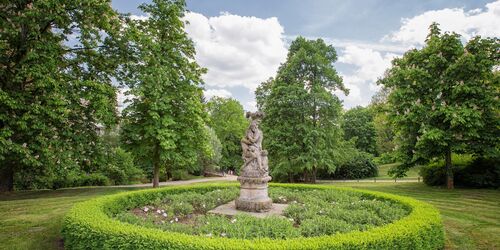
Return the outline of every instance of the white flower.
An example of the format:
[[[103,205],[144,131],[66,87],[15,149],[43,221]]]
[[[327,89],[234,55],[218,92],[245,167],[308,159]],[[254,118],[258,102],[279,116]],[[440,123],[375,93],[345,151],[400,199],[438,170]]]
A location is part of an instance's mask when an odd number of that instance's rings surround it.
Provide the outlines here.
[[[206,234],[207,237],[212,237],[212,233],[208,233],[210,234]]]
[[[149,210],[149,208],[148,207],[144,207],[143,210],[144,212],[148,212]]]
[[[227,234],[225,233],[221,233],[221,237],[225,237]]]
[[[161,211],[161,210],[158,209],[156,212],[159,214],[163,213]]]
[[[204,204],[201,206],[204,208],[206,208],[206,205]]]
[[[170,220],[170,223],[173,223],[173,220]]]
[[[295,220],[292,218],[287,219],[292,222]]]
[[[176,216],[175,221],[178,222],[178,218]]]
[[[163,215],[162,213],[163,217],[167,217],[167,213],[163,213]]]
[[[231,223],[235,224],[234,223],[238,220],[236,219],[234,219],[230,221],[232,222]]]
[[[25,149],[27,147],[27,143],[23,143],[22,145]]]

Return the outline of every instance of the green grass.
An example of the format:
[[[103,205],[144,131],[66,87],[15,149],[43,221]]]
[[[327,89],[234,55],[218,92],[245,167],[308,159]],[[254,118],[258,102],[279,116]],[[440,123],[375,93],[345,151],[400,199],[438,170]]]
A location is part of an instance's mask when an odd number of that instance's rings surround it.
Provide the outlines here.
[[[394,163],[390,164],[378,165],[379,174],[378,178],[390,178],[392,177],[388,175],[388,172],[391,168],[396,166],[400,164],[401,163]],[[420,176],[418,172],[419,172],[419,166],[411,168],[407,173],[407,176],[405,177],[410,177],[415,178]]]
[[[131,188],[79,188],[72,189],[33,191],[25,191],[0,194],[0,249],[61,249],[60,232],[64,215],[76,202],[84,201],[99,196],[121,192],[134,189]]]
[[[431,203],[438,208],[443,216],[446,233],[446,249],[500,249],[500,190],[468,189],[457,189],[450,191],[442,188],[428,187],[421,183],[335,183],[334,185],[351,187],[384,192],[407,196]],[[134,189],[132,188],[81,188],[52,191],[39,191],[17,192],[5,194],[0,194],[0,249],[60,249],[60,231],[64,215],[74,203],[103,195],[116,193]]]
[[[378,191],[411,197],[430,203],[440,210],[443,217],[446,235],[446,249],[500,249],[500,190],[476,189],[462,189],[448,190],[443,188],[433,187],[429,187],[422,183],[334,183],[335,186],[347,186],[355,188]]]

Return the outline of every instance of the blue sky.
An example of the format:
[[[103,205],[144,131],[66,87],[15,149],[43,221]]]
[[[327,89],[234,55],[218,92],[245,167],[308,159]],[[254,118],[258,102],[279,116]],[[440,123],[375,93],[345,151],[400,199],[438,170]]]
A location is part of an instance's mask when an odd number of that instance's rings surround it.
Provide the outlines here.
[[[299,35],[309,38],[322,38],[335,47],[339,55],[339,59],[335,66],[344,79],[344,82],[351,91],[349,96],[336,92],[344,102],[344,106],[348,108],[358,105],[367,105],[370,101],[370,97],[380,88],[374,83],[390,65],[390,61],[408,49],[421,46],[427,32],[428,25],[433,21],[440,22],[443,30],[457,32],[467,39],[475,35],[500,37],[500,0],[451,1],[447,0],[403,1],[376,0],[348,1],[317,0],[313,1],[295,0],[291,1],[267,0],[248,1],[226,0],[187,0],[187,8],[190,12],[184,18],[191,23],[185,27],[196,45],[198,62],[210,71],[204,78],[207,97],[215,95],[237,98],[247,110],[253,110],[255,106],[253,91],[260,82],[274,75],[279,64],[284,61],[288,44],[295,37]],[[146,1],[132,0],[113,1],[113,5],[118,11],[131,13],[137,16],[144,16],[136,7]]]

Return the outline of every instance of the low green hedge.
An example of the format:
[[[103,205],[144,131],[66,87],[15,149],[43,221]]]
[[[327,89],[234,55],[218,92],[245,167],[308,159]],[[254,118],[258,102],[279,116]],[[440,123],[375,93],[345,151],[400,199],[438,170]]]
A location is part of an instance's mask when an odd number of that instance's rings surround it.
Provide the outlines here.
[[[179,193],[189,190],[206,191],[238,185],[236,182],[229,184],[207,184],[192,186],[179,186],[122,193],[98,198],[81,203],[75,205],[66,216],[62,232],[66,249],[442,249],[444,245],[444,233],[440,215],[436,209],[430,205],[410,198],[383,193],[319,185],[285,184],[271,184],[272,186],[299,189],[333,189],[359,192],[379,198],[392,200],[408,206],[411,210],[410,214],[402,219],[381,227],[374,228],[363,232],[356,231],[329,236],[305,237],[282,240],[273,240],[268,238],[251,240],[220,238],[212,238],[188,235],[174,232],[166,232],[159,229],[142,227],[122,222],[111,218],[113,214],[148,203],[150,200],[162,197],[169,194]]]

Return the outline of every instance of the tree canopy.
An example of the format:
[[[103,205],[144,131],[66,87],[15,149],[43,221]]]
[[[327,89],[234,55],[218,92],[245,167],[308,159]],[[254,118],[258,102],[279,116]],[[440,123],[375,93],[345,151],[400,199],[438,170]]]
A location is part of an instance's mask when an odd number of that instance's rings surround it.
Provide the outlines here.
[[[239,170],[243,163],[241,158],[242,152],[240,141],[244,135],[246,129],[248,125],[248,121],[246,119],[242,105],[236,100],[231,98],[213,97],[207,104],[207,108],[209,116],[209,126],[213,128],[222,146],[220,166],[223,170]]]
[[[256,91],[258,106],[266,114],[261,124],[264,131],[264,142],[269,152],[270,168],[274,178],[284,178],[292,181],[300,177],[307,182],[315,182],[317,169],[327,169],[331,171],[335,170],[335,149],[341,137],[340,123],[341,101],[331,92],[337,89],[347,92],[340,77],[332,65],[337,59],[336,50],[330,45],[326,45],[322,39],[308,40],[302,37],[297,37],[291,44],[286,62],[281,65],[275,78],[265,81]]]
[[[152,165],[154,170],[154,177],[153,186],[158,187],[160,167],[166,167],[167,175],[174,170],[195,168],[200,151],[210,149],[207,139],[207,130],[205,129],[206,115],[202,101],[201,75],[206,71],[198,65],[194,59],[195,52],[193,43],[188,37],[184,29],[184,23],[181,19],[185,12],[185,5],[183,1],[154,0],[151,4],[144,4],[139,7],[149,17],[144,20],[127,19],[126,28],[124,37],[127,42],[129,57],[123,68],[120,80],[130,88],[129,93],[134,96],[130,104],[124,111],[123,118],[122,139],[126,148],[132,151],[138,161],[145,165]]]
[[[342,124],[342,128],[344,132],[344,139],[349,140],[354,139],[356,148],[359,150],[375,155],[377,154],[376,143],[376,132],[373,120],[374,120],[374,115],[371,109],[359,106],[350,109],[344,113],[343,118]]]
[[[446,162],[448,185],[449,189],[453,187],[453,176],[451,162],[451,152],[467,152],[484,156],[499,155],[500,125],[499,112],[500,76],[498,72],[500,43],[498,38],[487,38],[475,37],[466,44],[462,44],[460,36],[454,33],[442,33],[436,23],[430,25],[430,32],[423,48],[411,50],[405,53],[403,57],[394,60],[391,68],[379,83],[391,90],[388,100],[391,107],[389,114],[395,125],[401,156],[406,162],[395,171],[401,175],[411,166],[417,163],[425,162],[434,157],[444,157]]]
[[[113,54],[113,38],[119,30],[118,14],[113,10],[108,1],[102,0],[93,1],[92,5],[79,1],[39,0],[41,1],[9,1],[2,3],[2,15],[0,22],[0,118],[0,190],[12,190],[15,183],[22,188],[51,188],[58,179],[65,178],[72,172],[81,173],[82,169],[94,164],[95,155],[100,151],[98,133],[101,127],[116,123],[116,89],[111,83],[117,64]],[[73,44],[65,43],[74,35]]]

